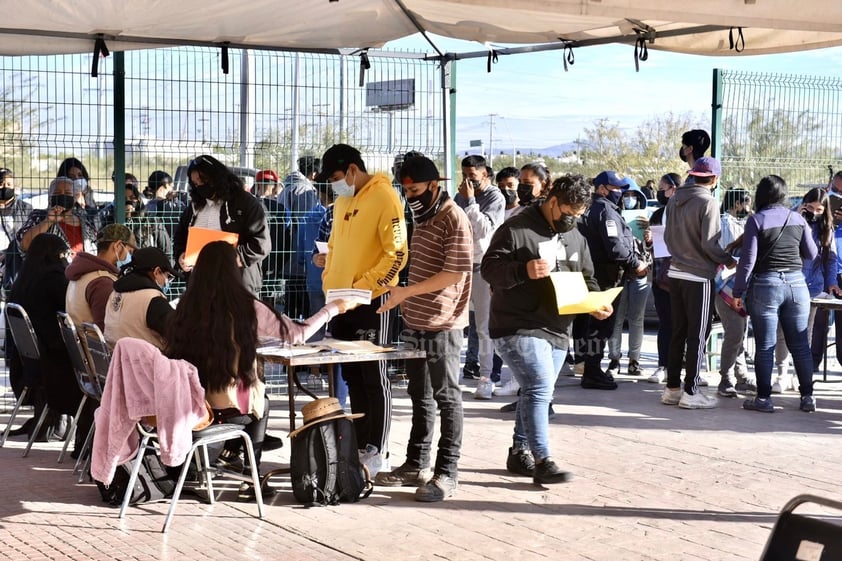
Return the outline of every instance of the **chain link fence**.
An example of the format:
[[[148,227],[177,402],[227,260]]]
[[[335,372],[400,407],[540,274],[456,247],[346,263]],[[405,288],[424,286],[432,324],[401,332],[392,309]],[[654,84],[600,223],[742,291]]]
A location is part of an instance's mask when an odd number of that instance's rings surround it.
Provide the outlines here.
[[[415,149],[440,162],[445,153],[442,77],[438,64],[411,53],[384,53],[368,56],[369,68],[362,69],[359,56],[230,50],[227,73],[223,73],[220,49],[186,47],[124,52],[124,81],[114,81],[114,55],[99,60],[99,78],[91,78],[91,54],[0,58],[3,85],[0,94],[0,166],[14,170],[17,195],[38,210],[48,207],[47,189],[64,157],[79,157],[89,172],[88,188],[97,208],[86,209],[98,228],[114,219],[114,194],[124,183],[112,179],[115,167],[115,130],[124,130],[126,172],[136,176],[141,193],[153,171],[162,170],[175,177],[176,196],[186,197],[186,164],[198,154],[211,154],[235,169],[251,191],[257,170],[273,169],[283,181],[289,182],[301,156],[320,156],[332,143],[345,142],[360,148],[369,170],[390,173],[395,156]],[[273,245],[260,298],[293,315],[306,315],[306,288],[292,269],[309,250],[298,243],[297,233],[305,223],[308,209],[267,212]],[[147,215],[137,206],[127,221],[142,246],[155,245],[172,257],[172,237],[180,214],[174,211]],[[174,299],[183,292],[185,284],[175,281],[169,294]],[[1,409],[10,409],[11,392],[5,390]],[[115,100],[115,93],[124,89],[124,98]],[[8,239],[0,239],[0,247],[6,247]],[[2,387],[9,389],[5,372]]]

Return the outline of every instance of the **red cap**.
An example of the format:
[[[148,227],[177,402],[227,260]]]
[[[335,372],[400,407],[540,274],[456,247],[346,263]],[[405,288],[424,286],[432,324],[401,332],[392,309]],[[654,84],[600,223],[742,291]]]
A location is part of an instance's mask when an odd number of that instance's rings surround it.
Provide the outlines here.
[[[279,179],[277,173],[273,170],[268,169],[257,172],[255,180],[256,183],[278,183]]]

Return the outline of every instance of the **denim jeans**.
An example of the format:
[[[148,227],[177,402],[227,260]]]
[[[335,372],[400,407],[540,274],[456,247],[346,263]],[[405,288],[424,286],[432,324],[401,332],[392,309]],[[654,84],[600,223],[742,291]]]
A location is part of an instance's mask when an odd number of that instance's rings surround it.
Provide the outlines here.
[[[412,422],[406,456],[407,464],[416,467],[425,468],[430,466],[431,448],[437,406],[441,416],[441,426],[434,472],[456,478],[458,474],[457,464],[460,456],[463,426],[462,392],[459,383],[459,356],[463,339],[462,329],[456,329],[437,332],[403,329],[400,338],[410,349],[426,350],[426,360],[407,360],[408,391],[412,404]]]
[[[619,306],[613,311],[616,318],[612,335],[608,341],[608,359],[619,360],[622,356],[622,337],[624,320],[628,322],[628,348],[627,357],[631,360],[639,361],[643,339],[644,327],[644,316],[649,290],[648,278],[625,279],[622,283],[623,290],[620,296]]]
[[[812,395],[812,381],[813,363],[807,333],[810,308],[810,297],[804,277],[801,271],[791,272],[768,272],[756,274],[746,294],[746,306],[752,321],[756,346],[755,367],[758,391],[758,397],[767,398],[771,395],[771,380],[777,335],[777,327],[780,320],[786,344],[790,351],[799,383],[801,396]]]
[[[540,461],[550,456],[548,430],[548,409],[552,399],[556,379],[566,357],[567,349],[556,348],[548,340],[538,337],[522,335],[514,335],[493,339],[496,349],[512,372],[521,389],[516,410],[516,419],[513,440],[515,447],[531,450],[535,459]]]

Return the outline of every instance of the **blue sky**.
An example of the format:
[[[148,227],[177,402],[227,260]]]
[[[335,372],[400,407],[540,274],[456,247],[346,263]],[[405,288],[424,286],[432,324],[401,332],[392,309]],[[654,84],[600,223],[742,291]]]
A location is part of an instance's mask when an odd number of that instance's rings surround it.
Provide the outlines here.
[[[501,56],[488,75],[485,58],[457,61],[457,149],[463,150],[471,139],[482,139],[487,144],[489,136],[489,114],[495,113],[494,150],[511,150],[512,146],[538,148],[571,142],[597,119],[606,118],[632,130],[643,120],[667,112],[691,114],[706,124],[710,122],[712,75],[714,68],[760,72],[830,76],[842,76],[842,47],[779,55],[712,57],[678,54],[650,49],[649,60],[640,63],[640,72],[635,72],[632,45],[608,45],[575,49],[575,64],[564,71],[561,51]],[[485,48],[480,44],[434,37],[434,41],[442,51],[459,52],[481,51]],[[419,35],[388,43],[385,48],[432,51],[428,43]]]

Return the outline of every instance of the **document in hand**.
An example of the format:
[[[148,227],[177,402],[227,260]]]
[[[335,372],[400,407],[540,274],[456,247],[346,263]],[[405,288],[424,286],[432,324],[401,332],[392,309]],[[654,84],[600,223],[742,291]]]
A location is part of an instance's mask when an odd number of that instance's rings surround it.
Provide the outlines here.
[[[372,294],[370,290],[354,289],[329,289],[326,293],[326,303],[341,299],[349,303],[356,303],[359,305],[367,305],[371,304],[371,298]]]
[[[581,272],[554,272],[549,275],[554,286],[559,315],[571,315],[595,312],[612,303],[623,288],[618,287],[603,291],[589,292],[583,276]]]
[[[185,265],[190,266],[195,265],[196,260],[202,248],[209,243],[217,241],[226,241],[236,248],[238,240],[238,234],[217,230],[195,227],[188,228],[188,235],[184,261]]]

